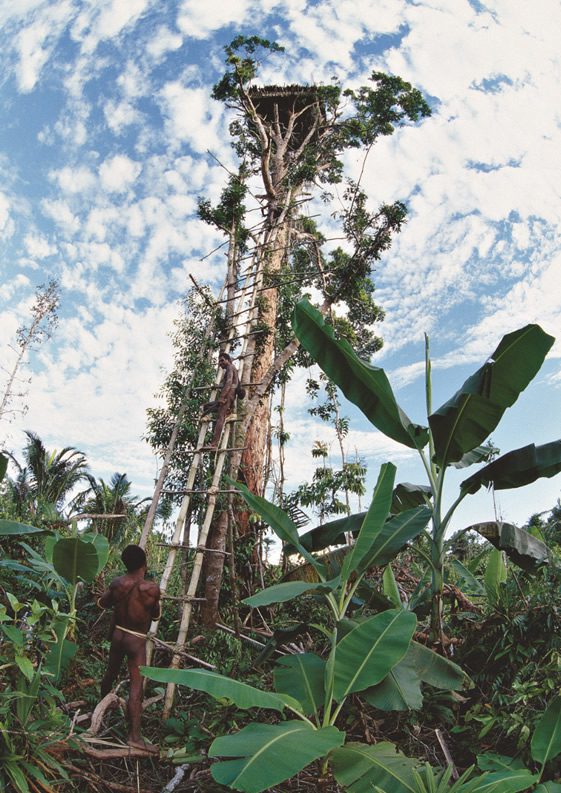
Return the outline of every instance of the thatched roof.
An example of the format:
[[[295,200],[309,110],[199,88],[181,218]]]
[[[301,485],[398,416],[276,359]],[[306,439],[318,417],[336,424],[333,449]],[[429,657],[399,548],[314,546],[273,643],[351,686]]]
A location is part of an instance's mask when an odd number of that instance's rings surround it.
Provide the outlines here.
[[[319,99],[317,88],[312,86],[294,84],[285,86],[268,86],[251,88],[248,93],[260,117],[265,121],[270,123],[274,122],[277,110],[281,127],[285,127],[291,114],[309,108],[298,120],[293,142],[295,144],[305,136],[310,126],[317,124],[318,115],[324,116],[324,108]]]

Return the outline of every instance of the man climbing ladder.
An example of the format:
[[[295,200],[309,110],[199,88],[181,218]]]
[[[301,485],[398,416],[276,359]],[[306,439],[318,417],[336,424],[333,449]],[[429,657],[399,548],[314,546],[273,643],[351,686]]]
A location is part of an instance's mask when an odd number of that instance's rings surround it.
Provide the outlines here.
[[[238,372],[229,355],[222,351],[219,355],[218,364],[225,372],[222,387],[218,399],[205,404],[202,409],[202,416],[212,412],[216,412],[216,420],[212,439],[207,449],[217,449],[226,419],[232,410],[237,396],[241,398],[245,397],[245,390],[240,386]]]

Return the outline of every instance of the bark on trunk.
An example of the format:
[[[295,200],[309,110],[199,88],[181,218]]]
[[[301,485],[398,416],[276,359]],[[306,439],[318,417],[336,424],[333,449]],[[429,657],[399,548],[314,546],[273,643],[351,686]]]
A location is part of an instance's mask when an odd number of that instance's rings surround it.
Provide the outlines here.
[[[201,618],[203,625],[213,628],[218,618],[218,606],[224,563],[224,556],[228,526],[228,510],[223,510],[218,516],[209,536],[207,546],[210,550],[205,557],[203,576],[205,583],[204,599],[201,614]]]
[[[258,495],[264,495],[264,463],[267,453],[270,416],[270,403],[266,390],[259,399],[256,406],[251,412],[251,421],[245,434],[243,444],[245,450],[242,454],[240,472],[249,490]],[[259,324],[267,328],[268,333],[262,341],[257,341],[257,349],[251,370],[250,381],[254,383],[263,383],[274,361],[275,355],[275,334],[278,309],[278,288],[270,288],[262,293],[263,306],[259,316]],[[279,272],[285,260],[289,234],[289,225],[285,222],[274,240],[274,249],[269,257],[268,275]],[[247,517],[242,515],[239,521],[239,532],[242,537],[250,531]]]

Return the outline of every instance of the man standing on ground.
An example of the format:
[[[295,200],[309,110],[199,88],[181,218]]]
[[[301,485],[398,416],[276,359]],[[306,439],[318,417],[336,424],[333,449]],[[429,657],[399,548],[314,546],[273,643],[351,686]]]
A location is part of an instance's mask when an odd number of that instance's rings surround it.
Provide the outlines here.
[[[97,601],[101,608],[114,608],[111,629],[111,645],[108,666],[101,684],[101,692],[102,698],[107,695],[119,673],[123,659],[127,658],[130,686],[127,712],[129,725],[128,744],[132,747],[157,751],[156,747],[144,741],[141,734],[142,680],[139,667],[146,664],[146,644],[147,634],[151,621],[160,617],[160,590],[158,584],[144,579],[147,569],[146,553],[139,545],[129,545],[124,550],[121,557],[127,570],[126,574],[114,579],[108,588]]]

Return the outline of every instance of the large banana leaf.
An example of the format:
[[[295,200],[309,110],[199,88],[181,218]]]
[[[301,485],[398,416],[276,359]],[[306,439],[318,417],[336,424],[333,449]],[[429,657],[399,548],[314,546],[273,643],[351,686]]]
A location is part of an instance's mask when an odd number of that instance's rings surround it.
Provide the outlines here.
[[[382,566],[388,564],[404,546],[408,542],[420,534],[426,526],[433,512],[426,505],[401,513],[393,517],[385,523],[375,536],[369,551],[363,556],[358,567],[358,572],[360,573],[372,566]]]
[[[304,581],[292,581],[280,583],[267,588],[243,600],[242,602],[253,607],[258,607],[276,603],[289,601],[304,593],[315,592],[326,593],[332,591],[339,585],[341,579],[337,578],[329,582],[321,583],[311,583]]]
[[[390,511],[392,515],[396,515],[402,512],[427,503],[432,497],[432,490],[430,486],[424,485],[417,485],[406,482],[397,484],[394,492]]]
[[[340,703],[350,693],[363,690],[380,682],[405,655],[416,626],[416,618],[413,613],[398,609],[391,609],[368,619],[358,625],[339,642],[336,648],[334,666],[334,686],[333,693],[336,700]]]
[[[243,484],[227,478],[228,482],[239,491],[250,508],[255,512],[259,514],[283,542],[292,544],[302,557],[315,568],[321,578],[324,578],[324,571],[323,567],[300,542],[297,527],[283,510],[261,497],[254,494]]]
[[[500,450],[492,445],[492,442],[478,447],[477,447],[465,453],[459,461],[453,463],[453,466],[458,469],[462,469],[481,462],[488,462],[494,456],[499,454]]]
[[[276,663],[274,671],[274,685],[277,692],[294,696],[302,705],[304,714],[311,714],[317,712],[324,702],[324,685],[325,661],[320,657],[312,653],[303,653],[281,657]]]
[[[81,534],[81,539],[87,542],[92,542],[98,554],[98,566],[97,575],[103,570],[109,556],[110,548],[109,540],[103,534],[97,533],[88,533],[90,532]]]
[[[533,759],[543,765],[550,760],[557,756],[561,751],[561,696],[557,695],[550,703],[538,722],[531,741],[531,754]]]
[[[43,532],[46,530],[28,525],[13,521],[5,520],[1,519],[0,522],[0,537],[5,536],[14,536],[37,533]]]
[[[480,783],[473,789],[473,793],[521,793],[531,789],[538,780],[538,776],[532,774],[528,769],[520,769],[494,772],[486,774],[482,778]]]
[[[472,682],[459,666],[423,645],[412,640],[407,653],[381,683],[365,691],[363,695],[370,704],[383,710],[398,710],[419,709],[422,705],[421,681],[443,690],[457,690]]]
[[[300,544],[310,551],[317,551],[322,550],[329,546],[347,544],[347,534],[357,535],[363,523],[367,512],[363,512],[337,519],[313,528],[300,536]],[[400,483],[394,489],[390,511],[392,516],[421,505],[426,504],[426,500],[431,497],[432,492],[429,486]],[[288,555],[296,553],[296,548],[289,544],[284,549]]]
[[[477,492],[481,486],[493,486],[495,490],[517,488],[531,483],[540,478],[549,478],[561,471],[561,439],[538,447],[533,444],[514,450],[502,456],[483,468],[461,483],[461,490],[471,494]]]
[[[189,669],[173,669],[150,667],[141,667],[140,671],[145,677],[160,682],[182,685],[207,693],[217,699],[228,699],[240,709],[259,708],[276,710],[282,713],[287,703],[287,697],[261,690],[247,684],[207,670]]]
[[[557,782],[549,781],[544,783],[543,783],[536,787],[534,793],[561,793],[561,783]]]
[[[373,546],[381,531],[388,515],[391,505],[396,468],[392,463],[385,463],[381,468],[375,488],[371,504],[354,545],[344,560],[341,573],[342,582],[348,581],[349,575],[358,568],[365,559],[371,555]]]
[[[92,581],[97,574],[99,563],[97,551],[92,543],[86,542],[77,537],[59,539],[53,547],[53,565],[57,573],[74,586],[79,577],[87,582]]]
[[[372,793],[375,789],[387,793],[419,793],[412,772],[419,765],[419,761],[405,756],[390,742],[382,742],[372,745],[351,742],[332,753],[333,773],[338,783],[349,793]]]
[[[474,576],[472,572],[457,559],[453,559],[450,564],[451,567],[455,572],[458,577],[458,583],[461,590],[466,594],[472,597],[480,597],[485,595],[485,589],[479,580]]]
[[[547,545],[528,532],[512,524],[495,521],[472,524],[468,529],[477,532],[486,539],[496,548],[505,552],[512,561],[523,569],[530,570],[541,564],[547,563],[549,556],[549,551]]]
[[[370,705],[384,711],[403,711],[421,709],[423,702],[421,687],[421,680],[416,671],[414,659],[409,651],[404,658],[398,663],[380,683],[365,690],[361,695]]]
[[[332,545],[341,545],[347,543],[347,534],[357,534],[362,524],[367,513],[363,512],[337,519],[316,527],[301,535],[299,539],[302,546],[311,551],[317,551],[322,550]],[[290,544],[285,547],[285,552],[289,555],[297,553],[297,549]]]
[[[466,673],[456,664],[416,641],[412,641],[409,652],[414,660],[416,671],[422,681],[442,690],[460,690],[466,685],[473,685]]]
[[[436,462],[441,466],[461,460],[464,454],[480,446],[498,424],[506,409],[512,405],[539,370],[554,340],[537,325],[529,325],[505,336],[488,361],[466,381],[457,393],[430,416],[429,421],[434,441]]]
[[[519,758],[515,758],[504,755],[500,755],[492,752],[486,752],[481,755],[477,755],[477,767],[483,771],[519,770],[525,768],[524,762]]]
[[[336,383],[348,399],[360,408],[373,425],[387,436],[411,448],[422,448],[428,441],[428,428],[412,423],[397,403],[387,376],[383,369],[372,366],[359,358],[345,340],[337,340],[331,326],[326,324],[320,312],[303,299],[295,307],[293,318],[294,331],[301,344],[328,376],[332,380]]]
[[[235,734],[217,738],[210,746],[209,756],[236,758],[215,763],[211,767],[212,776],[218,783],[246,793],[259,793],[292,777],[309,764],[342,744],[344,740],[344,733],[332,726],[317,730],[307,723],[300,721],[289,721],[279,724],[250,724]]]

